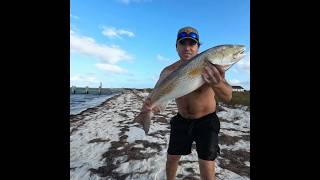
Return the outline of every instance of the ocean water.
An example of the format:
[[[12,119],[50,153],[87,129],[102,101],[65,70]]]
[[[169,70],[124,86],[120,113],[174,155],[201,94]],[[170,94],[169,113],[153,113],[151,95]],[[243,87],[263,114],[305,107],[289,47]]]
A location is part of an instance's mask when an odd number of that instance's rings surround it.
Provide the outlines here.
[[[105,94],[101,95],[95,94],[70,94],[70,115],[75,115],[80,113],[85,110],[99,105],[108,99],[118,94],[115,93],[111,93],[113,94]]]

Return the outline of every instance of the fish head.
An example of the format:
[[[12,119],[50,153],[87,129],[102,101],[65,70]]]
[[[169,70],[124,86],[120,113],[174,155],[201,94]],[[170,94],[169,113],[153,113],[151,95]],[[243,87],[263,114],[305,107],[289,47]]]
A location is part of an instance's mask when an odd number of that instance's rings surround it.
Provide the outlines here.
[[[245,53],[245,46],[243,45],[234,45],[230,47],[229,51],[231,51],[230,55],[231,53],[232,55],[232,60],[233,62],[237,62],[243,58],[246,54]]]
[[[208,50],[206,58],[207,61],[215,65],[227,66],[229,67],[235,63],[241,60],[245,55],[245,46],[243,45],[220,45],[222,46],[217,46],[212,48]]]

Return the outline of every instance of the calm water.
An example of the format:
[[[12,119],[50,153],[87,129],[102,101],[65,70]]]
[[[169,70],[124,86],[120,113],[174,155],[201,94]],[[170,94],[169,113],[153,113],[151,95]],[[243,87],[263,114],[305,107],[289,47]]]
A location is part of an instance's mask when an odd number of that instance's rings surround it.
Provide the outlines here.
[[[106,94],[102,95],[90,94],[70,94],[70,115],[73,115],[78,114],[83,111],[89,108],[91,108],[99,105],[108,99],[116,95],[117,94]]]

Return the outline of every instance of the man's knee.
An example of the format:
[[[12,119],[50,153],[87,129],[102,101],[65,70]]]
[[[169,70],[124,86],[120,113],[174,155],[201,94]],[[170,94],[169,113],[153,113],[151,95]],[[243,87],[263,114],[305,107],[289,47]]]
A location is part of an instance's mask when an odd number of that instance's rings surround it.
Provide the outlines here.
[[[167,158],[167,162],[172,163],[179,162],[179,161],[181,157],[181,155],[169,155],[168,153]]]
[[[215,179],[215,161],[210,161],[199,159],[200,173],[200,174],[203,180],[204,179],[211,179],[209,180]]]
[[[215,161],[211,161],[205,160],[199,158],[199,163],[200,167],[203,166],[201,167],[208,168],[213,168],[214,170],[215,166]]]
[[[208,165],[211,164],[209,165],[215,164],[215,160],[203,160],[205,159],[198,158],[200,164],[201,163]]]

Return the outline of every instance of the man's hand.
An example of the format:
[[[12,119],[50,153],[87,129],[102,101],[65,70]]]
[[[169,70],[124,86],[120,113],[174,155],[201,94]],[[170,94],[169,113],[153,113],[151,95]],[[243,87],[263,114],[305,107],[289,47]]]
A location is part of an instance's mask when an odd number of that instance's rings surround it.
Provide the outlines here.
[[[212,88],[218,97],[219,96],[224,102],[228,102],[231,100],[232,96],[232,87],[229,85],[228,84],[225,79],[225,73],[224,69],[220,66],[216,65],[208,64],[204,69],[203,73],[202,71],[202,76],[205,82],[209,84]]]
[[[156,113],[160,112],[160,109],[158,107],[154,107],[152,108],[151,100],[149,97],[144,101],[143,106],[141,110],[143,112],[147,112],[151,111],[154,112],[158,112]]]
[[[202,71],[202,76],[206,83],[207,83],[214,87],[218,85],[223,81],[225,76],[225,72],[223,68],[222,70],[222,67],[217,65],[217,66],[211,64],[207,64],[209,65],[205,66],[203,73]]]

